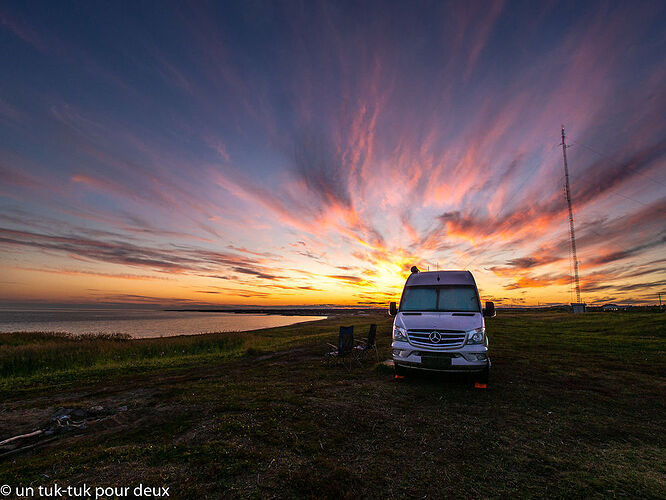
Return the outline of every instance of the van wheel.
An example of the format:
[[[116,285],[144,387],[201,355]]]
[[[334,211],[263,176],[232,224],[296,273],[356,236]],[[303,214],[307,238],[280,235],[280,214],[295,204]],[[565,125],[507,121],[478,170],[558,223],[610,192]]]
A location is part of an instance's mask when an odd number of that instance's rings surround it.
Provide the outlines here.
[[[395,370],[395,374],[399,376],[405,376],[408,374],[407,369],[402,366],[398,365],[394,365]]]

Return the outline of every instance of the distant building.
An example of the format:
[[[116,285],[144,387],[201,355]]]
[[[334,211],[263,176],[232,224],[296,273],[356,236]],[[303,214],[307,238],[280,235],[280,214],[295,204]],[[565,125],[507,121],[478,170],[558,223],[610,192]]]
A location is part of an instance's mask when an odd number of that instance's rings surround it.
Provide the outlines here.
[[[627,310],[632,307],[630,306],[632,305],[619,305],[610,303],[602,306],[601,309],[603,311],[612,311]]]
[[[572,313],[582,313],[586,312],[586,304],[584,303],[572,303],[571,305],[571,309]]]

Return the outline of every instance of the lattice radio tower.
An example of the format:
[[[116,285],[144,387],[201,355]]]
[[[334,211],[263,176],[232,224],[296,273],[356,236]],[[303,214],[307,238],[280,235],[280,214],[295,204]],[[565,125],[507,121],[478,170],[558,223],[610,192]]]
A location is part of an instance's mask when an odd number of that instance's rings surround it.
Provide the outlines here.
[[[565,134],[564,126],[563,125],[561,130],[562,138],[562,145],[565,176],[565,193],[568,206],[569,222],[571,245],[571,249],[573,257],[573,264],[574,274],[573,279],[575,284],[576,300],[577,304],[581,302],[580,291],[579,275],[574,226],[574,222],[571,197],[568,167],[566,151]]]

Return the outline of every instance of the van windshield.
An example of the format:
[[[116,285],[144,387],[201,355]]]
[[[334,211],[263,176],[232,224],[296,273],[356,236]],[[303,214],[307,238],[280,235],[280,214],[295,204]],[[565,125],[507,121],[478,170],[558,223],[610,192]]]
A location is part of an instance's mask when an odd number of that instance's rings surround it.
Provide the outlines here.
[[[400,308],[401,311],[435,311],[458,312],[480,312],[478,295],[475,287],[463,285],[455,285],[451,286],[423,287],[406,287],[403,293]]]

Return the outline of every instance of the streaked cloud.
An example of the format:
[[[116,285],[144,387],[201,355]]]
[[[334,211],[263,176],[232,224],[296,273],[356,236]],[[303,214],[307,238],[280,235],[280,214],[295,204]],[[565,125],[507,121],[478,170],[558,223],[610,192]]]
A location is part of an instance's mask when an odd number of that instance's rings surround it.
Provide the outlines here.
[[[36,5],[7,5],[0,8],[0,27],[11,75],[0,88],[0,251],[12,274],[2,298],[18,293],[26,300],[38,273],[72,284],[71,300],[85,301],[84,277],[99,281],[90,300],[183,301],[219,303],[307,303],[382,304],[399,294],[402,281],[413,264],[425,269],[471,268],[486,295],[508,304],[570,301],[570,261],[559,127],[566,124],[584,300],[649,301],[663,286],[665,268],[659,257],[666,247],[666,71],[663,60],[666,8],[662,5],[485,2],[417,4],[305,2],[248,4],[161,5],[159,17],[151,5],[120,6],[93,3],[48,14]],[[152,19],[140,28],[131,19]],[[34,300],[46,300],[35,287]]]

